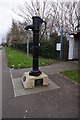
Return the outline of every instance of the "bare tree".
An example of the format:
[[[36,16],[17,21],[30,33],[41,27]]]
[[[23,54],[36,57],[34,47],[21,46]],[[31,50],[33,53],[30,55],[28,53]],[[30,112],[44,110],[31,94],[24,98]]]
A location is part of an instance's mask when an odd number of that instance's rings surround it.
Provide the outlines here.
[[[56,29],[56,31],[60,30],[61,26],[63,26],[64,33],[66,34],[67,32],[74,31],[75,29],[76,23],[79,22],[79,18],[77,12],[77,6],[78,2],[60,2],[62,1],[55,2],[52,0],[51,2],[47,0],[42,1],[36,0],[35,1],[35,2],[32,0],[30,0],[30,4],[29,5],[26,1],[24,5],[25,6],[18,6],[19,13],[18,11],[16,14],[23,18],[25,19],[23,20],[27,23],[25,24],[31,24],[32,20],[32,16],[36,16],[35,15],[39,16],[47,22],[46,29],[45,31],[45,27],[46,26],[42,25],[41,30],[41,39],[44,35],[47,39],[47,34],[51,35]]]
[[[51,30],[51,31],[57,28],[58,29],[60,29],[61,25],[62,27],[63,25],[64,33],[66,33],[70,31],[74,31],[75,29],[75,27],[78,20],[79,22],[79,18],[77,14],[77,8],[76,10],[78,2],[52,2],[54,1],[51,2],[52,8],[52,17],[50,18],[53,18],[51,24],[54,24],[50,26],[52,27]]]
[[[21,24],[19,23],[21,22],[17,22],[13,20],[12,21],[12,25],[10,30],[7,34],[7,42],[9,45],[13,45],[17,43],[22,43],[24,40],[24,30]]]
[[[25,24],[31,24],[32,20],[32,16],[39,16],[45,21],[48,23],[49,21],[49,17],[51,13],[51,9],[52,9],[50,6],[49,2],[46,0],[42,1],[44,0],[41,1],[37,0],[35,2],[32,0],[30,0],[30,4],[29,5],[26,1],[24,5],[25,6],[18,6],[18,10],[19,10],[16,14],[21,17],[25,19],[23,20],[27,23]],[[46,37],[47,34],[47,30],[45,33],[45,27],[46,26],[42,25],[41,30],[41,39],[44,35],[44,33]]]
[[[68,3],[65,4],[65,5],[67,8],[67,14],[68,12],[66,19],[68,23],[68,25],[70,29],[70,31],[74,31],[75,29],[75,27],[77,23],[78,18],[77,13],[77,6],[78,2],[71,2],[73,3],[70,2]]]

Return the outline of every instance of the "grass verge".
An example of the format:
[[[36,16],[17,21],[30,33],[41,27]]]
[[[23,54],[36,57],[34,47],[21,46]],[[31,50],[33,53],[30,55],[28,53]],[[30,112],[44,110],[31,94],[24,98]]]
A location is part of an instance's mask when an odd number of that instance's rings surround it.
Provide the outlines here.
[[[12,68],[27,68],[32,67],[32,55],[27,56],[26,53],[19,50],[17,50],[13,48],[6,47],[6,54],[7,58],[8,66]],[[53,63],[57,63],[59,61],[47,59],[42,57],[40,57],[39,62],[39,66],[43,66],[48,65]]]
[[[80,85],[80,78],[79,71],[77,70],[69,70],[65,71],[59,73],[61,74],[73,81],[79,83]]]

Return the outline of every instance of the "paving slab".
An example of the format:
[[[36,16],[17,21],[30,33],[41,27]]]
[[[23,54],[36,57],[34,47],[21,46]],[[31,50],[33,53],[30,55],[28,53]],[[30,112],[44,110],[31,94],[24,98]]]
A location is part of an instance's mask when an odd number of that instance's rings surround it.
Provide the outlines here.
[[[13,80],[12,78],[13,89],[14,91],[14,95],[15,97],[24,95],[28,95],[37,93],[41,93],[47,91],[60,88],[60,87],[49,79],[49,81],[47,82],[49,82],[47,86],[37,86],[31,89],[32,88],[26,89],[25,90],[22,84],[22,78],[15,78]]]

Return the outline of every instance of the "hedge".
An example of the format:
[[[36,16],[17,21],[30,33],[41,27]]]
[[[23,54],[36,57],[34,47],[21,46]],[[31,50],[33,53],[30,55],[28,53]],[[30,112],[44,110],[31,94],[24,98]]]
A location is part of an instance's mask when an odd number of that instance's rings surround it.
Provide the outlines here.
[[[60,58],[60,51],[56,51],[56,44],[59,43],[59,39],[54,39],[56,40],[44,41],[46,40],[40,41],[39,52],[39,56],[45,57],[46,58],[59,60]],[[68,41],[64,38],[63,38],[62,53],[62,60],[67,60],[68,58]],[[16,49],[23,50],[21,51],[27,52],[27,43],[21,43],[19,44],[15,44],[10,46]],[[33,53],[33,48],[32,45],[33,47],[33,42],[31,41],[30,40],[29,47],[29,52],[32,53]]]

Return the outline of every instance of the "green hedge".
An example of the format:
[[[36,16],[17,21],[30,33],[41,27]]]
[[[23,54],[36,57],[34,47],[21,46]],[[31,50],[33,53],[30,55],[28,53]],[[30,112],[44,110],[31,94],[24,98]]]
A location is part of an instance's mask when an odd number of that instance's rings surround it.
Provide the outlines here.
[[[54,57],[54,43],[51,43],[51,41],[42,41],[44,42],[40,42],[40,46],[39,49],[40,47],[39,52],[40,56],[43,56],[44,57],[53,59]]]
[[[39,52],[39,56],[45,57],[46,58],[59,60],[60,58],[60,51],[56,51],[56,44],[59,43],[59,39],[54,39],[56,40],[44,41],[46,40],[40,41]],[[67,60],[68,58],[68,41],[64,38],[63,38],[62,53],[62,60]],[[27,52],[27,43],[24,43],[20,44],[15,44],[10,46],[16,49],[23,50],[21,51]],[[32,45],[33,47],[33,43],[32,40],[29,44],[29,52],[32,53],[33,53],[33,49]]]
[[[28,50],[26,50],[27,48],[27,43],[19,43],[21,44],[17,43],[16,44],[9,46],[16,49],[21,50],[25,52]]]

